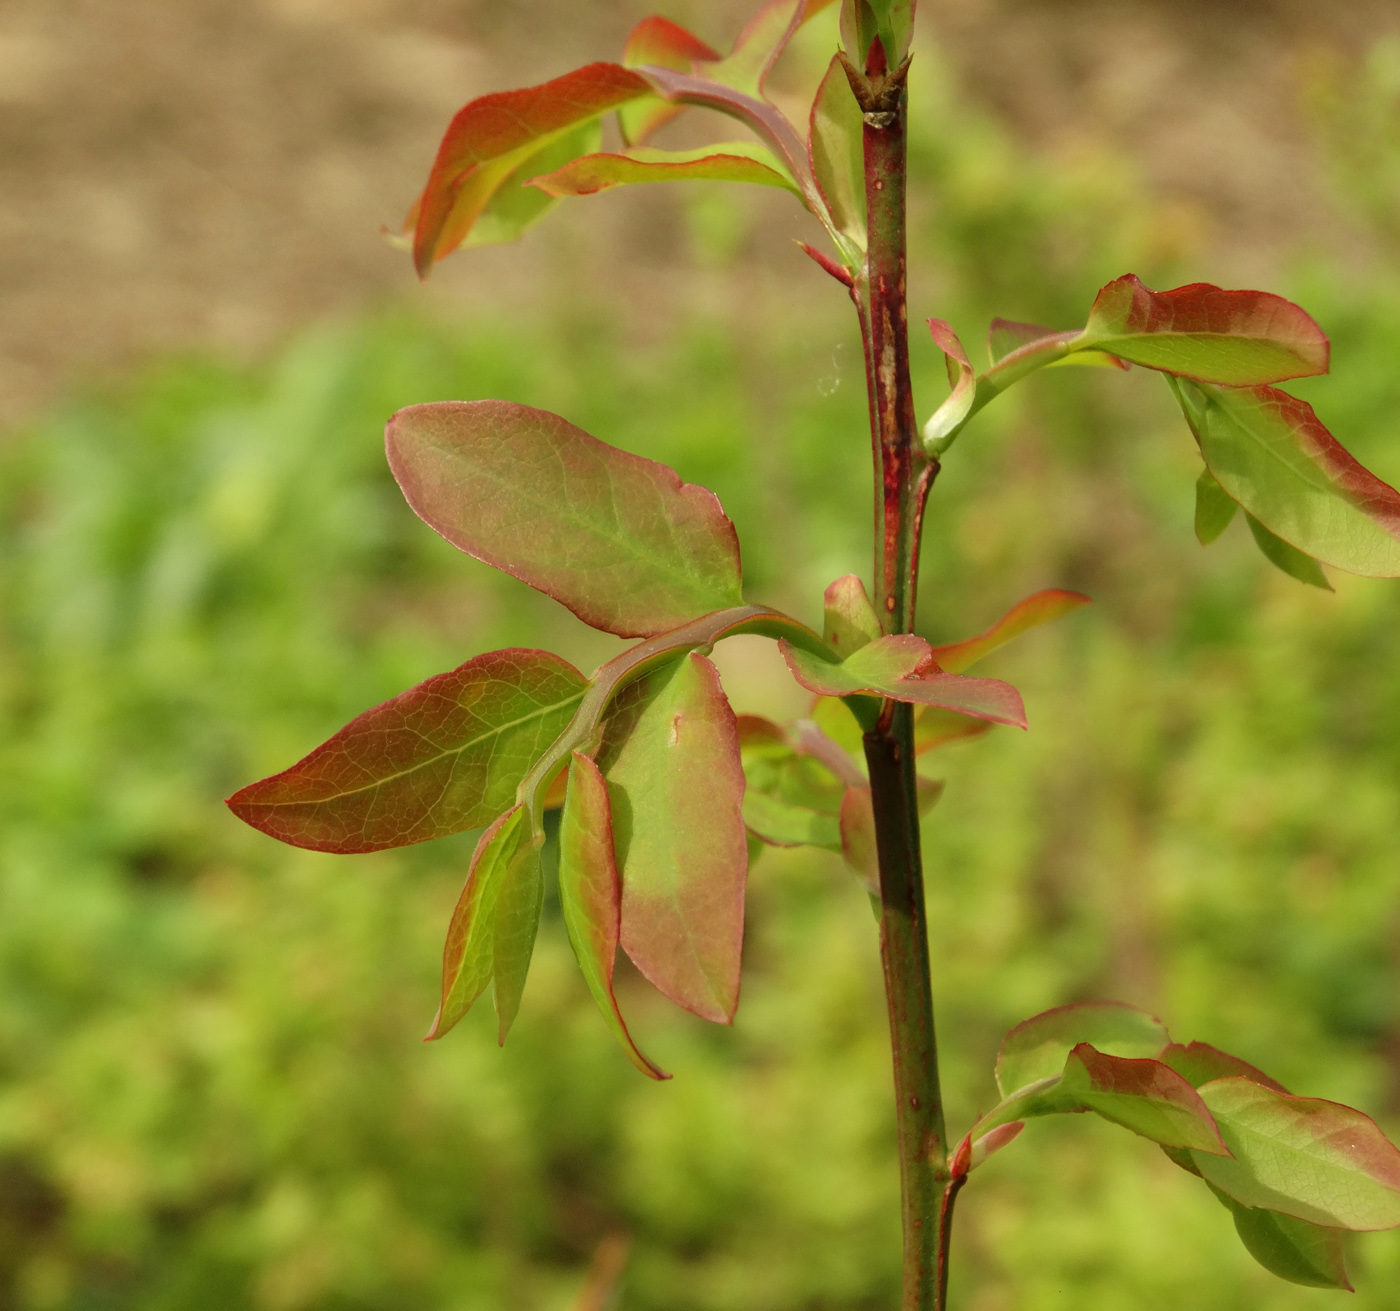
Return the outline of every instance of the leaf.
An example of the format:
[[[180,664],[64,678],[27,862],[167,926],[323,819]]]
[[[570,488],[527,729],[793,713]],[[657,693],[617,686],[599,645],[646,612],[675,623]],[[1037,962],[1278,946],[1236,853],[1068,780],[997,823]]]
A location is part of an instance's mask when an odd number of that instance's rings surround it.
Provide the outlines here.
[[[662,16],[654,15],[637,22],[629,35],[622,60],[624,67],[634,68],[640,65],[652,65],[684,72],[692,71],[695,63],[714,62],[721,59],[721,55],[683,27]],[[619,126],[625,143],[635,147],[683,110],[653,96],[643,100],[626,103],[618,111]]]
[[[1376,1230],[1400,1227],[1400,1154],[1370,1118],[1349,1107],[1323,1100],[1291,1096],[1242,1077],[1226,1077],[1203,1084],[1198,1092],[1214,1116],[1232,1159],[1192,1152],[1191,1159],[1207,1181],[1247,1207],[1262,1207],[1320,1225],[1357,1230]]]
[[[1077,347],[1101,348],[1120,358],[1182,377],[1232,386],[1258,385],[1328,372],[1330,348],[1326,336],[1305,311],[1281,297],[1257,291],[1230,291],[1201,282],[1155,294],[1131,274],[1107,284],[1098,294]]]
[[[739,605],[741,598],[739,550],[734,528],[711,491],[682,481],[670,468],[606,445],[554,414],[511,403],[490,400],[416,405],[397,412],[387,427],[389,464],[412,509],[454,546],[556,598],[591,626],[623,636],[648,636],[671,630],[700,615]]]
[[[468,103],[453,119],[441,143],[424,190],[414,210],[413,258],[420,277],[426,278],[432,265],[462,244],[493,197],[519,167],[566,134],[629,102],[651,94],[651,85],[642,77],[615,63],[594,63],[538,86],[486,95]]]
[[[843,796],[840,815],[840,831],[841,847],[847,866],[863,880],[869,893],[877,899],[880,895],[880,882],[876,833],[871,790],[867,787],[849,787]]]
[[[1382,577],[1400,576],[1400,494],[1360,465],[1317,419],[1310,405],[1272,387],[1227,388],[1176,380],[1172,385],[1209,469],[1228,495],[1285,542],[1320,562],[1354,573]]]
[[[537,153],[530,154],[498,187],[479,215],[462,244],[467,247],[506,243],[518,240],[528,228],[541,219],[554,207],[557,197],[536,190],[528,185],[535,175],[560,169],[571,160],[599,149],[603,140],[600,123],[593,121],[560,136]]]
[[[1048,589],[1036,593],[1018,603],[990,628],[975,638],[932,648],[932,655],[940,668],[950,673],[960,673],[1013,639],[1043,624],[1091,603],[1091,598],[1081,593],[1060,589]]]
[[[970,1143],[968,1170],[975,1169],[996,1153],[1016,1140],[1026,1126],[1021,1120],[999,1126]]]
[[[981,736],[992,730],[992,723],[933,706],[921,706],[916,713],[915,724],[915,751],[917,756],[955,741],[965,740]]]
[[[739,716],[736,723],[746,784],[742,812],[748,830],[772,846],[810,845],[836,851],[842,850],[838,817],[842,785],[830,770],[811,757],[799,754],[786,733],[779,726],[757,716]]]
[[[835,580],[826,589],[824,595],[824,638],[843,658],[882,636],[880,621],[863,582],[858,576],[851,574]]]
[[[444,950],[440,1007],[426,1040],[439,1039],[457,1024],[492,980],[494,965],[496,908],[507,871],[521,851],[529,844],[529,833],[522,807],[516,806],[501,816],[482,834],[474,853],[466,882],[450,923]]]
[[[494,917],[493,936],[493,986],[495,1006],[498,1017],[498,1039],[502,1047],[518,1012],[532,956],[543,904],[543,874],[539,847],[533,842],[525,842],[511,859],[501,880]]]
[[[913,634],[886,635],[857,650],[841,664],[831,664],[782,640],[778,645],[796,682],[822,696],[849,696],[855,694],[886,697],[901,701],[938,706],[996,722],[1025,726],[1024,708],[1018,693],[1008,684],[996,680],[976,679],[941,672],[933,661],[927,642]]]
[[[842,837],[838,818],[833,815],[789,802],[775,795],[752,789],[746,791],[742,805],[743,819],[748,830],[771,846],[793,847],[807,845],[834,851],[842,850]]]
[[[810,114],[807,150],[814,181],[835,228],[849,239],[854,251],[845,253],[858,256],[867,246],[863,116],[838,57],[833,57],[815,95]],[[855,257],[847,267],[858,268],[860,260]]]
[[[921,434],[926,445],[935,448],[960,428],[969,415],[975,399],[975,372],[958,337],[949,324],[944,321],[930,318],[927,322],[935,341],[943,352],[952,389],[951,393],[925,425]]]
[[[770,0],[745,25],[730,55],[706,72],[711,78],[750,96],[763,96],[765,79],[798,29],[813,17],[831,4],[834,0]]]
[[[1066,334],[1037,325],[999,318],[993,319],[989,327],[988,348],[991,363],[995,365],[1023,347],[1041,343],[1055,344],[1078,335],[1073,333]],[[1128,363],[1102,351],[1090,350],[1079,350],[1054,362],[1046,367],[1086,366],[1115,368],[1125,372],[1131,367]]]
[[[1209,1111],[1196,1090],[1183,1077],[1159,1060],[1117,1057],[1100,1052],[1088,1042],[1081,1042],[1069,1052],[1060,1080],[1015,1110],[1015,1119],[1061,1112],[1089,1111],[1167,1147],[1223,1155],[1227,1152]]]
[[[735,718],[723,694],[716,668],[694,652],[632,685],[619,699],[608,721],[598,759],[607,780],[622,884],[621,945],[638,968],[665,996],[703,1018],[730,1023],[738,1001],[747,846],[741,810],[744,783]]]
[[[1219,538],[1233,519],[1239,506],[1223,489],[1208,469],[1204,469],[1196,482],[1195,533],[1202,546],[1210,545]]]
[[[1193,1042],[1187,1045],[1171,1044],[1162,1051],[1157,1058],[1170,1066],[1196,1087],[1220,1078],[1243,1076],[1283,1094],[1288,1090],[1261,1071],[1241,1059],[1202,1042]]]
[[[1315,1225],[1268,1209],[1245,1207],[1213,1186],[1211,1190],[1232,1215],[1237,1232],[1247,1250],[1266,1270],[1290,1282],[1304,1286],[1354,1291],[1347,1276],[1342,1230]]]
[[[631,1036],[618,1005],[612,982],[619,939],[621,884],[614,853],[611,809],[604,777],[593,759],[575,752],[569,772],[570,783],[559,833],[559,874],[561,909],[568,933],[589,990],[612,1031],[638,1070],[658,1080],[671,1077],[641,1054]]]
[[[1246,518],[1251,534],[1262,554],[1281,571],[1304,583],[1329,591],[1334,590],[1318,562],[1277,537],[1253,516],[1246,512]]]
[[[871,46],[876,37],[880,38],[888,68],[898,67],[908,52],[913,32],[914,0],[844,0],[841,17],[841,28],[843,45],[854,61],[864,70]]]
[[[589,684],[574,667],[548,652],[512,648],[478,656],[450,672],[436,676],[361,715],[290,769],[242,789],[226,802],[239,818],[273,837],[296,846],[338,853],[366,852],[425,841],[485,825],[512,802],[521,779],[569,723]]]
[[[800,196],[800,191],[771,152],[754,142],[728,142],[692,150],[677,151],[637,148],[627,155],[611,153],[590,154],[572,160],[556,171],[531,178],[529,185],[552,197],[591,195],[625,185],[689,180],[743,182],[784,188]]]
[[[1101,1053],[1126,1057],[1155,1057],[1171,1040],[1162,1022],[1145,1012],[1117,1001],[1068,1004],[1042,1013],[1015,1026],[1005,1037],[996,1064],[996,1082],[1004,1097],[1039,1080],[1061,1074],[1069,1053],[1081,1043],[1090,1043]]]

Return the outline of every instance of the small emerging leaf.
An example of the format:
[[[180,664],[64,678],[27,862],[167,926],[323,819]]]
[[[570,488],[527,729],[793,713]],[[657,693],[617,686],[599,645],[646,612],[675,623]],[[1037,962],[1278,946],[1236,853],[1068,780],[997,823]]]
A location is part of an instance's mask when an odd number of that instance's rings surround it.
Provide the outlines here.
[[[876,834],[871,791],[868,787],[848,787],[841,802],[840,823],[841,847],[847,866],[861,878],[872,897],[880,898],[880,880]]]
[[[1016,690],[1004,682],[943,673],[932,660],[930,648],[923,639],[911,634],[886,635],[859,649],[839,665],[829,663],[782,640],[778,646],[798,683],[821,696],[876,695],[917,704],[938,706],[991,721],[1025,727],[1024,707]]]
[[[841,28],[843,45],[855,63],[864,70],[873,41],[878,37],[885,55],[885,62],[888,67],[897,67],[908,52],[913,32],[914,0],[844,0],[841,15]]]
[[[944,354],[949,380],[952,387],[951,393],[923,427],[922,435],[926,448],[934,449],[960,427],[971,411],[976,395],[976,376],[963,345],[949,324],[944,321],[930,318],[927,322],[935,341]]]
[[[568,934],[591,994],[612,1031],[636,1067],[654,1080],[670,1077],[640,1053],[624,1021],[612,986],[620,928],[620,879],[614,855],[612,819],[606,784],[594,760],[575,752],[569,772],[570,784],[560,829],[559,876],[562,911]]]
[[[738,1001],[747,846],[741,807],[745,784],[735,718],[723,693],[715,665],[694,652],[634,683],[623,693],[608,720],[598,760],[607,780],[622,887],[620,944],[640,970],[665,996],[703,1018],[730,1023]]]
[[[364,713],[290,769],[242,789],[226,802],[243,821],[290,845],[339,853],[365,852],[420,842],[482,826],[509,805],[523,776],[569,723],[589,684],[569,663],[547,652],[517,649],[490,652],[423,683]]]
[[[996,1065],[996,1081],[1004,1097],[1039,1080],[1060,1075],[1070,1052],[1081,1043],[1089,1043],[1100,1052],[1123,1057],[1155,1057],[1171,1041],[1161,1021],[1145,1012],[1117,1001],[1069,1004],[1045,1012],[1015,1026],[1004,1039]]]
[[[1207,1181],[1246,1206],[1275,1210],[1318,1225],[1356,1230],[1376,1230],[1400,1227],[1400,1153],[1369,1117],[1349,1107],[1322,1100],[1290,1096],[1241,1077],[1225,1077],[1204,1084],[1198,1091],[1213,1115],[1232,1158],[1223,1158],[1192,1151],[1191,1160]]]
[[[1181,377],[1233,386],[1257,385],[1328,372],[1330,345],[1319,327],[1301,308],[1275,295],[1254,291],[1229,291],[1202,282],[1155,294],[1131,274],[1110,283],[1099,292],[1077,346],[1103,349],[1120,358]]]
[[[847,575],[836,580],[826,588],[824,596],[824,638],[843,658],[883,636],[879,619],[862,580],[856,575]]]
[[[590,625],[622,636],[645,637],[676,629],[701,615],[741,605],[739,550],[734,528],[711,491],[682,481],[670,468],[606,445],[554,414],[500,400],[416,405],[398,412],[387,426],[389,463],[409,504],[420,517],[456,547],[554,597]]]
[[[1204,546],[1208,546],[1218,539],[1233,519],[1239,506],[1223,489],[1208,469],[1204,469],[1198,479],[1196,485],[1196,500],[1194,526],[1198,541]]]
[[[863,132],[862,114],[839,59],[833,57],[812,104],[809,124],[808,154],[814,180],[834,226],[850,241],[855,252],[864,252],[867,243]]]
[[[1261,553],[1281,571],[1304,583],[1328,591],[1334,590],[1321,567],[1316,560],[1300,551],[1273,534],[1251,514],[1246,513],[1246,519],[1251,533]]]
[[[1284,542],[1316,560],[1353,573],[1379,577],[1400,577],[1400,493],[1361,466],[1318,420],[1310,405],[1272,387],[1220,387],[1173,379],[1173,387],[1209,469],[1228,495]]]
[[[988,1158],[1012,1143],[1019,1137],[1025,1126],[1024,1121],[1015,1121],[1000,1126],[983,1135],[971,1143],[968,1162],[969,1171],[983,1164]]]
[[[1266,1269],[1289,1282],[1305,1286],[1353,1291],[1346,1272],[1343,1231],[1317,1225],[1267,1209],[1246,1207],[1212,1186],[1212,1192],[1231,1213],[1238,1234],[1247,1251]]]
[[[693,150],[679,151],[638,148],[625,155],[608,153],[590,154],[575,158],[554,172],[531,178],[528,184],[552,197],[592,195],[624,185],[676,181],[716,181],[743,182],[783,188],[801,196],[801,192],[776,158],[762,146],[749,142],[727,142]]]
[[[942,670],[952,673],[960,673],[1005,644],[1036,627],[1091,603],[1091,598],[1081,593],[1060,589],[1048,589],[1034,594],[1020,602],[985,632],[973,638],[932,648],[932,656]]]

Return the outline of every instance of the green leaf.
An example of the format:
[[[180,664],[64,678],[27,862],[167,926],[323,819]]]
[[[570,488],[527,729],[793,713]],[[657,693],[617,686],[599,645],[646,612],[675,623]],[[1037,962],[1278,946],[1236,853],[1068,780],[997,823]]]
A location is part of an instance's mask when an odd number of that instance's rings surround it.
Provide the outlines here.
[[[510,861],[501,880],[493,925],[493,992],[498,1021],[499,1042],[502,1046],[518,1012],[532,956],[543,904],[543,874],[539,847],[532,841],[523,844]]]
[[[996,722],[1025,726],[1024,708],[1018,693],[1008,684],[996,680],[976,679],[941,672],[933,661],[928,643],[913,634],[886,635],[859,649],[838,665],[830,663],[783,640],[778,645],[797,683],[822,696],[870,695],[941,707]]]
[[[1233,519],[1239,506],[1223,489],[1208,469],[1204,469],[1196,482],[1195,533],[1202,546],[1210,545],[1219,538]]]
[[[1293,547],[1272,533],[1252,515],[1246,513],[1246,519],[1251,533],[1262,554],[1283,572],[1306,584],[1330,591],[1334,590],[1322,569],[1316,560]]]
[[[935,341],[943,352],[952,391],[923,427],[922,437],[927,449],[934,453],[946,448],[947,440],[959,430],[968,417],[976,397],[975,374],[962,343],[949,324],[944,321],[930,318],[927,322]]]
[[[1241,1077],[1226,1077],[1203,1084],[1198,1092],[1213,1115],[1232,1158],[1224,1158],[1193,1151],[1190,1158],[1207,1181],[1246,1206],[1275,1210],[1318,1225],[1357,1230],[1376,1230],[1400,1227],[1400,1154],[1370,1118],[1349,1107],[1318,1099],[1291,1096]]]
[[[529,846],[530,838],[522,807],[516,806],[497,819],[482,835],[473,855],[468,876],[449,926],[444,951],[440,1007],[426,1039],[431,1040],[443,1037],[463,1017],[492,980],[494,968],[496,910],[504,879],[517,856]]]
[[[653,1079],[670,1078],[639,1051],[624,1021],[612,985],[619,938],[621,884],[614,853],[611,809],[604,777],[593,759],[575,752],[569,771],[569,786],[560,826],[559,877],[562,915],[571,941],[589,990],[612,1031],[636,1067]]]
[[[842,790],[840,778],[812,755],[799,753],[786,733],[777,725],[758,716],[739,716],[736,725],[746,782],[742,811],[747,830],[772,846],[811,845],[835,851],[842,849],[838,815]]]
[[[1111,282],[1098,293],[1083,333],[1077,338],[1073,348],[1101,348],[1124,360],[1182,377],[1232,386],[1257,385],[1328,372],[1330,345],[1319,327],[1302,309],[1278,296],[1257,291],[1225,290],[1202,282],[1155,294],[1131,274]]]
[[[1280,539],[1317,561],[1357,574],[1384,577],[1400,576],[1400,494],[1360,465],[1321,424],[1308,404],[1271,387],[1220,387],[1172,379],[1175,392],[1211,473],[1229,495]]]
[[[1256,1068],[1241,1059],[1202,1042],[1193,1042],[1187,1045],[1172,1044],[1165,1048],[1157,1058],[1170,1066],[1197,1088],[1216,1079],[1241,1076],[1285,1094],[1288,1090]]]
[[[1343,1231],[1317,1225],[1267,1209],[1246,1207],[1212,1186],[1211,1192],[1231,1212],[1237,1232],[1248,1252],[1266,1269],[1287,1281],[1305,1286],[1353,1291],[1346,1272]]]
[[[807,845],[835,851],[841,850],[843,844],[837,816],[792,803],[772,794],[750,789],[745,794],[742,806],[743,818],[748,830],[769,845],[791,847]]]
[[[666,466],[610,447],[553,414],[500,400],[417,405],[397,412],[387,427],[389,463],[409,504],[420,517],[456,547],[556,598],[591,626],[623,636],[648,636],[674,629],[701,615],[739,605],[741,598],[739,550],[733,526],[711,491],[682,481]]]
[[[694,652],[634,683],[620,695],[606,724],[598,759],[607,780],[622,887],[621,945],[638,968],[666,997],[703,1018],[730,1023],[738,1000],[747,845],[741,807],[745,783],[735,721],[713,664]]]
[[[824,596],[824,638],[838,654],[844,658],[883,635],[880,622],[862,580],[856,575],[847,575],[836,580],[826,588]]]
[[[1016,1119],[1055,1113],[1089,1111],[1167,1147],[1221,1155],[1227,1153],[1210,1113],[1196,1090],[1184,1078],[1159,1060],[1115,1057],[1099,1051],[1087,1041],[1076,1045],[1067,1057],[1061,1078],[1050,1087],[1031,1096],[1007,1114]]]
[[[509,806],[523,777],[570,722],[589,684],[569,663],[547,652],[515,649],[487,652],[366,712],[288,770],[243,788],[226,802],[236,815],[257,829],[292,845],[339,853],[364,852],[420,842],[483,826]]]
[[[863,116],[838,57],[833,58],[814,98],[809,119],[808,151],[813,177],[834,227],[851,242],[853,250],[842,255],[863,253],[867,246]],[[853,270],[860,266],[858,257],[846,264]]]
[[[998,318],[993,319],[989,327],[987,345],[991,364],[996,365],[1009,356],[1025,347],[1043,344],[1055,345],[1074,338],[1078,334],[1058,332],[1038,325]],[[1106,367],[1126,371],[1131,367],[1128,363],[1102,351],[1090,350],[1078,350],[1050,363],[1045,367]]]
[[[885,63],[890,68],[897,67],[907,54],[912,40],[915,0],[844,0],[841,15],[841,29],[843,46],[856,64],[864,70],[872,42],[878,35],[886,56]]]
[[[538,86],[487,95],[470,102],[453,119],[441,143],[424,191],[408,217],[413,227],[414,261],[420,276],[426,278],[433,264],[463,244],[497,193],[520,167],[563,137],[630,101],[650,96],[653,88],[644,78],[617,64],[595,63]]]
[[[552,173],[579,156],[598,150],[602,141],[601,126],[595,119],[553,140],[541,150],[528,156],[502,183],[485,206],[462,244],[467,247],[513,242],[552,209],[557,199],[555,195],[537,190],[529,184],[539,173]]]
[[[626,155],[609,153],[590,154],[572,160],[554,172],[530,178],[530,185],[551,197],[592,195],[624,185],[677,181],[716,181],[743,182],[784,188],[801,197],[800,190],[773,154],[755,142],[726,142],[692,150],[679,151],[638,148]]]
[[[1061,589],[1048,589],[1038,592],[1018,603],[991,627],[977,637],[932,648],[932,656],[940,668],[949,673],[961,673],[997,649],[1034,628],[1091,603],[1091,599],[1082,593]]]
[[[1161,1021],[1139,1009],[1117,1002],[1093,1002],[1061,1006],[1026,1020],[1009,1031],[1001,1047],[996,1066],[996,1082],[1004,1097],[1040,1080],[1062,1074],[1069,1053],[1081,1043],[1089,1043],[1101,1053],[1124,1057],[1155,1057],[1171,1040]]]
[[[658,14],[639,21],[629,34],[622,62],[627,69],[649,64],[687,73],[693,71],[695,64],[720,61],[721,55],[687,30]],[[683,110],[655,96],[623,105],[618,112],[619,125],[624,142],[633,146],[639,144]]]

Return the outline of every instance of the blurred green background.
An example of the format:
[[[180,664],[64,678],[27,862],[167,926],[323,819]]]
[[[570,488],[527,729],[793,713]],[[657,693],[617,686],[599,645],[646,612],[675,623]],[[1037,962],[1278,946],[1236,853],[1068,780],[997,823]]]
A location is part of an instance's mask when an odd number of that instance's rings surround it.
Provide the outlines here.
[[[677,1076],[661,1087],[637,1077],[597,1018],[550,905],[520,1019],[502,1052],[484,1012],[432,1047],[417,1042],[433,1013],[441,936],[475,837],[344,859],[284,848],[233,821],[220,798],[298,757],[363,708],[493,646],[545,645],[588,669],[614,648],[550,602],[452,551],[408,512],[381,457],[384,418],[414,400],[502,396],[545,407],[716,490],[741,531],[749,593],[814,620],[826,581],[869,569],[868,452],[858,350],[842,297],[797,266],[735,293],[771,199],[699,189],[626,214],[670,223],[698,289],[679,312],[629,319],[613,266],[582,267],[580,224],[610,222],[605,205],[562,213],[512,252],[533,294],[456,319],[395,305],[299,332],[263,363],[168,357],[49,404],[0,448],[0,1310],[565,1311],[600,1242],[633,1238],[622,1311],[877,1311],[898,1301],[897,1187],[876,931],[859,884],[826,853],[768,851],[752,870],[743,1004],[732,1032],[680,1016],[629,972],[621,996],[645,1048]],[[1270,568],[1238,523],[1206,553],[1190,533],[1197,455],[1158,378],[1066,371],[1034,379],[991,411],[954,451],[930,508],[920,627],[935,642],[969,634],[1040,586],[1087,590],[1097,604],[1025,640],[988,669],[1023,689],[1033,725],[946,751],[947,796],[925,824],[933,953],[951,1123],[958,1133],[995,1098],[989,1068],[1002,1031],[1028,1014],[1071,1000],[1114,996],[1156,1010],[1178,1036],[1237,1051],[1299,1092],[1355,1103],[1400,1133],[1400,586],[1337,576],[1335,595],[1305,588]],[[954,1282],[963,1311],[1295,1310],[1340,1296],[1283,1285],[1252,1264],[1218,1203],[1141,1139],[1077,1119],[1038,1123],[976,1176],[960,1204]],[[949,67],[924,49],[915,80],[914,314],[939,313],[976,343],[992,314],[1072,327],[1102,282],[1131,268],[1156,287],[1197,277],[1203,244],[1187,212],[1160,201],[1121,154],[1038,152],[961,98]],[[1360,244],[1296,243],[1271,286],[1303,302],[1333,336],[1334,376],[1295,388],[1381,477],[1400,482],[1394,415],[1400,403],[1400,47],[1381,43],[1366,62],[1311,78],[1311,150]],[[764,645],[736,638],[717,655],[739,710],[802,708]],[[1357,1239],[1353,1307],[1394,1307],[1400,1237]],[[916,334],[916,385],[925,414],[945,389],[935,351]]]

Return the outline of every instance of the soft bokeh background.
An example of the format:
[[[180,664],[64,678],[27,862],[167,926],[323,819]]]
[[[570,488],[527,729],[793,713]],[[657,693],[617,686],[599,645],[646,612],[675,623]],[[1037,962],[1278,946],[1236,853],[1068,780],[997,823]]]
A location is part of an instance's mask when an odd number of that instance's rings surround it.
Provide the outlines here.
[[[862,893],[833,856],[770,851],[753,869],[743,1006],[732,1032],[680,1017],[630,974],[622,998],[647,1048],[678,1077],[659,1087],[635,1075],[593,1011],[552,907],[511,1045],[497,1051],[485,1013],[427,1048],[440,940],[474,837],[355,859],[292,851],[237,825],[219,803],[238,784],[286,765],[364,707],[495,645],[546,644],[587,668],[611,648],[556,606],[439,543],[404,507],[381,459],[384,417],[411,400],[498,395],[544,406],[716,489],[741,529],[750,593],[814,617],[825,581],[869,564],[864,403],[847,306],[790,243],[810,231],[778,198],[698,187],[578,202],[515,247],[454,257],[425,292],[375,232],[410,199],[448,114],[468,96],[612,55],[642,4],[482,0],[4,0],[0,5],[1,386],[10,417],[0,460],[0,1303],[2,1311],[564,1311],[604,1239],[634,1240],[623,1311],[877,1311],[898,1299],[897,1187],[875,928]],[[1068,1000],[1116,996],[1162,1013],[1177,1034],[1233,1049],[1301,1092],[1356,1103],[1400,1132],[1400,584],[1337,577],[1335,596],[1303,588],[1267,566],[1238,525],[1207,553],[1191,537],[1194,449],[1157,378],[1066,373],[1029,382],[959,443],[931,507],[921,627],[935,641],[972,633],[1036,587],[1077,586],[1097,603],[997,660],[1026,695],[1033,726],[946,752],[947,797],[926,824],[934,962],[951,1122],[960,1129],[993,1098],[989,1064],[1003,1029]],[[1400,20],[1391,4],[925,1],[914,83],[913,313],[947,316],[974,342],[992,313],[1071,327],[1109,276],[1266,285],[1302,300],[1334,338],[1334,377],[1297,386],[1365,462],[1400,482]],[[1079,1119],[1039,1124],[976,1176],[960,1207],[955,1284],[964,1311],[1305,1311],[1341,1297],[1280,1284],[1251,1263],[1220,1206],[1140,1139]],[[739,638],[719,653],[738,708],[801,710],[764,644]],[[1355,1244],[1356,1308],[1394,1307],[1400,1240],[1377,1234]],[[719,42],[736,29],[742,6],[691,2],[668,10]],[[793,96],[818,72],[819,30],[782,70]],[[943,394],[933,348],[915,339],[922,411]]]

